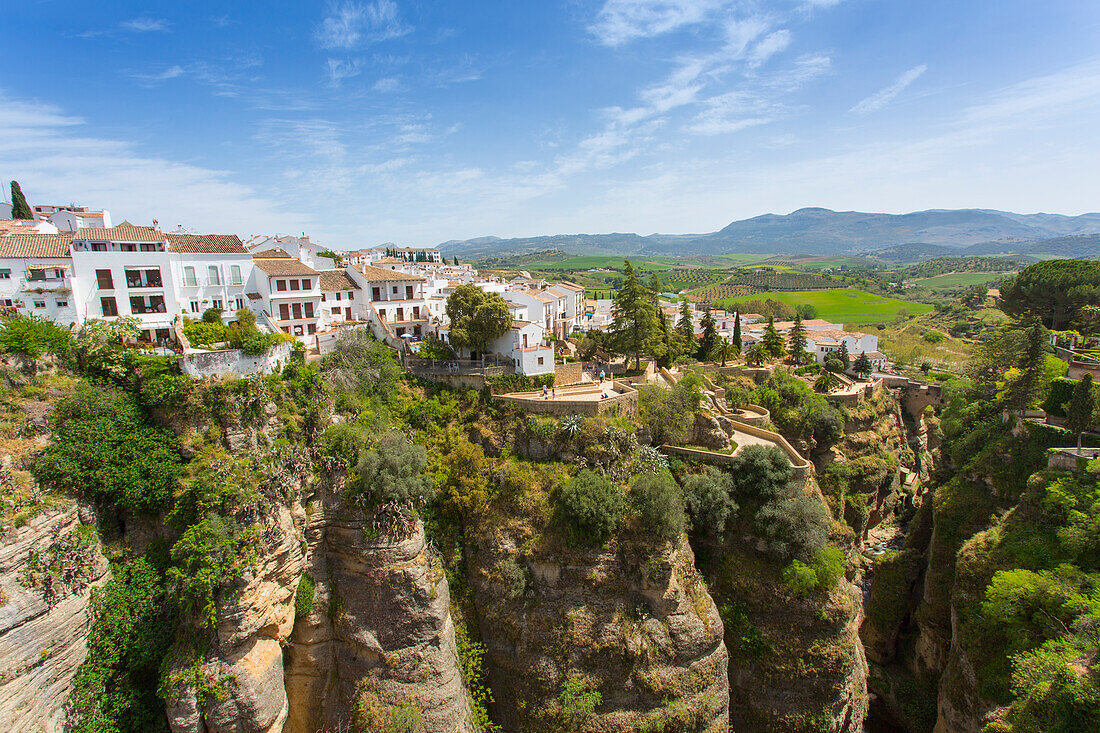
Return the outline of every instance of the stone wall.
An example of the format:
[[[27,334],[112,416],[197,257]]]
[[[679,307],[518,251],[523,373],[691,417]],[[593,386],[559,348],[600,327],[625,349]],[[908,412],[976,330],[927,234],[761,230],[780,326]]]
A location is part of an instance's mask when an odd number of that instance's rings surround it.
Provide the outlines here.
[[[196,378],[204,378],[232,374],[240,376],[256,373],[270,373],[285,364],[288,360],[293,346],[292,342],[279,342],[267,354],[255,356],[244,354],[240,349],[194,352],[181,356],[181,367],[184,373]]]
[[[613,383],[615,388],[621,394],[605,399],[564,399],[560,396],[556,399],[541,399],[541,392],[519,393],[496,395],[497,399],[515,404],[529,414],[546,414],[559,416],[574,415],[638,415],[638,393],[628,384],[617,380]]]
[[[583,368],[583,364],[579,362],[573,362],[564,364],[555,364],[555,385],[565,385],[578,383],[582,381]]]

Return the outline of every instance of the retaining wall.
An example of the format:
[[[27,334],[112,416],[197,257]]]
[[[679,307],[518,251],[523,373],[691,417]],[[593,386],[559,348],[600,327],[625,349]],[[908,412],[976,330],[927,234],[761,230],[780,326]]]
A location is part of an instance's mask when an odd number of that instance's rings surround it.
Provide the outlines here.
[[[621,393],[607,399],[586,400],[576,399],[564,399],[560,389],[557,400],[542,399],[541,391],[495,395],[497,399],[517,405],[528,414],[545,414],[563,416],[575,414],[584,415],[621,415],[638,416],[638,393],[628,384],[615,379],[614,388]]]
[[[665,444],[658,449],[665,454],[716,465],[730,465],[736,457],[732,454],[719,453],[702,449],[690,448]],[[799,481],[804,481],[812,475],[812,468],[811,464],[801,465],[792,465],[792,478]]]
[[[583,364],[579,362],[572,362],[564,364],[555,364],[555,384],[561,385],[578,383],[582,381],[583,377]]]
[[[196,352],[189,353],[181,357],[181,370],[192,377],[202,378],[232,374],[240,376],[257,373],[270,373],[285,364],[290,357],[293,343],[284,341],[277,344],[266,354],[257,356],[247,355],[238,349]]]

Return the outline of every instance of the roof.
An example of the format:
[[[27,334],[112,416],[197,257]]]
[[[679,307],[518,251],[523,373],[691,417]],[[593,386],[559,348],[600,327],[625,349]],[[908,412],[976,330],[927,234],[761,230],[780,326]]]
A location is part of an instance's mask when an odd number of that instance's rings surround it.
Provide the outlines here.
[[[385,257],[374,262],[382,264],[404,264],[406,260],[403,260],[391,257]]]
[[[165,241],[166,235],[158,229],[154,227],[135,226],[125,221],[119,225],[109,228],[88,228],[82,227],[73,235],[73,239],[82,240],[120,242],[158,242]]]
[[[0,237],[0,257],[70,257],[69,250],[72,234],[68,233],[60,234],[47,234],[32,233],[28,234],[12,234]]]
[[[254,253],[254,258],[265,259],[286,258],[290,258],[290,256],[286,251],[279,248],[273,248]]]
[[[400,280],[421,281],[425,280],[421,276],[370,266],[372,265],[358,264],[353,267],[362,274],[369,281],[396,281]]]
[[[272,259],[254,258],[254,265],[269,276],[319,275],[319,273],[298,260],[292,259]]]
[[[360,288],[347,274],[345,270],[326,270],[320,272],[320,289],[324,291],[351,290]]]
[[[210,234],[204,235],[169,233],[167,237],[172,251],[183,253],[208,254],[249,254],[236,235],[226,235]]]
[[[584,287],[574,283],[565,281],[561,281],[563,282],[556,283],[557,286],[570,289],[571,290],[583,292],[584,291]]]

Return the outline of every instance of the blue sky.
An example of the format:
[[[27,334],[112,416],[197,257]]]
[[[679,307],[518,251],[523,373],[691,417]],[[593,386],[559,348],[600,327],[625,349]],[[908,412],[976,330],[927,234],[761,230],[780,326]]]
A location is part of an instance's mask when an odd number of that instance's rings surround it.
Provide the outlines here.
[[[770,2],[715,0],[559,0],[449,3],[382,0],[323,3],[83,3],[42,0],[7,7],[0,53],[0,179],[19,179],[32,202],[74,202],[111,209],[114,218],[238,234],[305,231],[342,249],[389,241],[420,245],[473,236],[625,231],[681,233],[713,231],[735,219],[807,206],[897,212],[931,208],[980,207],[1076,213],[1100,209],[1100,4],[1092,0],[778,0]]]

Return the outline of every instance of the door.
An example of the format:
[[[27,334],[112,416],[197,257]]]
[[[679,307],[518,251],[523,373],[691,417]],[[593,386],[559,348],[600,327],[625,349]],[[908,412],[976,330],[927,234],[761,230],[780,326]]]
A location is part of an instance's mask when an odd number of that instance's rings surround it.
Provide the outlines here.
[[[377,301],[381,301],[381,291],[380,287],[372,287],[372,300]]]
[[[349,320],[348,321],[352,320],[352,316],[351,309],[350,307],[346,307],[345,310],[345,320]]]

